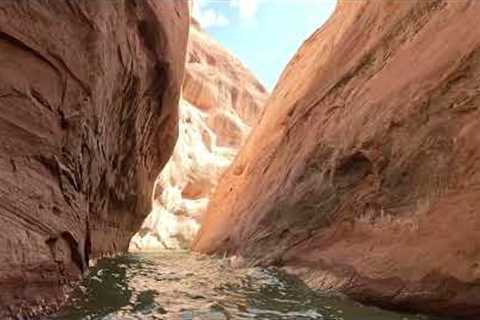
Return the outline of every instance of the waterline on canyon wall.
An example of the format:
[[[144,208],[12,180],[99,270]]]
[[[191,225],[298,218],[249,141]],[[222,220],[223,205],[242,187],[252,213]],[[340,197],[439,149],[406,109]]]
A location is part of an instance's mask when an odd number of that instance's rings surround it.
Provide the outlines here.
[[[170,251],[158,253],[141,253],[101,260],[91,271],[89,275],[73,295],[69,306],[56,315],[49,318],[51,320],[88,320],[171,319],[191,320],[196,319],[254,319],[285,320],[293,319],[354,320],[433,320],[422,316],[408,316],[363,306],[352,302],[322,296],[307,287],[300,281],[275,269],[250,268],[244,269],[234,269],[224,260],[177,251]]]

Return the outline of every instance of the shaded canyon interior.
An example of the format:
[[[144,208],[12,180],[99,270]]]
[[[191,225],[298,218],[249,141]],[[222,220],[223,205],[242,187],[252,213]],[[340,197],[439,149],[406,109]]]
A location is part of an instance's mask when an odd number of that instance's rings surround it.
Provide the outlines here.
[[[242,64],[206,34],[190,16],[188,1],[123,0],[115,1],[24,1],[0,1],[0,237],[0,318],[28,317],[51,311],[64,301],[71,284],[87,272],[89,263],[100,257],[128,252],[190,247],[197,252],[231,257],[230,262],[238,267],[248,265],[277,266],[301,277],[310,286],[329,293],[343,293],[358,301],[390,308],[474,319],[480,316],[480,218],[479,214],[480,186],[480,97],[480,2],[472,0],[353,1],[339,0],[333,16],[304,43],[282,74],[271,96]]]

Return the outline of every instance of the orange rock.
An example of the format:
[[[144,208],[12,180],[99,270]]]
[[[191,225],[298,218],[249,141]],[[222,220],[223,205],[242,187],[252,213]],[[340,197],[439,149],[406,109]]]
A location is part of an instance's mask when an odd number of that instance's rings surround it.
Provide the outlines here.
[[[236,255],[263,265],[281,265],[299,273],[313,286],[341,291],[358,300],[383,306],[417,311],[473,317],[480,315],[480,266],[480,205],[480,130],[480,29],[478,25],[480,1],[340,1],[334,14],[327,23],[308,39],[286,69],[267,104],[264,116],[245,146],[220,182],[213,196],[194,248],[200,252]]]

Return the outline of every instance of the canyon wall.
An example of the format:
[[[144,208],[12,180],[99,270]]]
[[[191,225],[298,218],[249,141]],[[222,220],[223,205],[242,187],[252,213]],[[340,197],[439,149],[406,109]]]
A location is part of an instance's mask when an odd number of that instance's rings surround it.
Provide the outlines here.
[[[480,1],[339,1],[336,11],[329,21],[308,39],[287,67],[267,104],[264,116],[233,164],[220,181],[208,208],[208,212],[194,246],[196,251],[240,256],[249,264],[282,266],[300,275],[314,287],[342,292],[360,301],[393,308],[476,318],[480,313],[480,132],[480,30],[478,24]]]
[[[191,21],[185,80],[183,88],[183,99],[179,106],[180,120],[179,138],[172,157],[156,181],[153,202],[153,209],[137,234],[132,239],[129,251],[153,251],[167,249],[189,248],[199,228],[199,224],[206,209],[210,196],[217,184],[219,178],[232,162],[239,149],[243,144],[252,127],[262,115],[263,105],[267,97],[267,91],[240,62],[204,32],[195,20]]]
[[[189,21],[188,1],[82,1],[0,1],[0,10],[0,297],[0,318],[7,319],[12,315],[30,316],[64,299],[64,291],[71,280],[78,279],[86,270],[90,259],[127,250],[130,238],[139,228],[151,206],[152,185],[171,154],[177,137],[177,110],[184,70]]]

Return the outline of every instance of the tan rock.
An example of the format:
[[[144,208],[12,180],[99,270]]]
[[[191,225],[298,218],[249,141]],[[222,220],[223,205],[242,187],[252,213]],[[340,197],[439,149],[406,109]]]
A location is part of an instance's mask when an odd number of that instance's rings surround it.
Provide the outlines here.
[[[130,238],[138,229],[151,207],[152,186],[160,170],[171,155],[177,135],[177,109],[184,69],[189,19],[187,1],[0,1],[0,289],[0,319],[35,317],[35,313],[64,300],[66,285],[72,280],[77,280],[86,269],[90,259],[127,250]]]
[[[479,258],[480,238],[480,190],[480,130],[480,30],[477,26],[480,7],[479,1],[340,1],[333,17],[308,39],[286,69],[267,104],[265,114],[232,166],[222,178],[209,206],[207,215],[194,247],[201,252],[237,255],[264,265],[281,265],[298,272],[313,285],[325,289],[339,290],[359,300],[383,306],[475,318],[480,314]]]
[[[262,113],[264,103],[267,97],[267,93],[265,89],[253,75],[242,65],[240,61],[223,48],[206,33],[201,28],[194,20],[190,31],[189,52],[183,91],[184,98],[195,106],[203,110],[227,110],[237,114],[249,126],[256,124]]]

